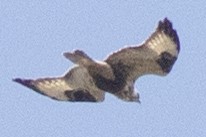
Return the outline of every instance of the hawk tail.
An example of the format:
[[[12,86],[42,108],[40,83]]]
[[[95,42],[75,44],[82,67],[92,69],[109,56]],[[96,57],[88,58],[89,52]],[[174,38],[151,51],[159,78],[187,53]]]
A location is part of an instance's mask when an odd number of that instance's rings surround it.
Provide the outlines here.
[[[72,53],[70,52],[63,53],[64,56],[68,59],[74,63],[79,65],[88,66],[89,64],[93,64],[94,62],[87,54],[80,50],[76,50]]]

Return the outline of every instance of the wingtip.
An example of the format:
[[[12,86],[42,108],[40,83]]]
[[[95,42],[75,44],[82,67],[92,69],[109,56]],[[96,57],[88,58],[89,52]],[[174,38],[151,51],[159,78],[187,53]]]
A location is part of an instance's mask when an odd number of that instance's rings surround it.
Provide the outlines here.
[[[31,87],[32,80],[27,79],[15,78],[11,80],[13,81],[23,85],[27,87]]]
[[[18,78],[13,78],[12,81],[14,82],[21,83],[22,79]]]
[[[180,50],[180,44],[178,35],[176,31],[173,27],[172,23],[166,16],[161,22],[160,20],[157,28],[158,31],[162,31],[163,32],[167,35],[174,41],[177,46],[178,53]]]

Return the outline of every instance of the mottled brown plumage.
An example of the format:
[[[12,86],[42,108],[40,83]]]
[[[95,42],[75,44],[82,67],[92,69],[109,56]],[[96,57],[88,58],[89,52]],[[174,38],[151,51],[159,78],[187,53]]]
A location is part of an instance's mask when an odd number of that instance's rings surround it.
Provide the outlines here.
[[[113,53],[107,57],[104,61],[100,62],[94,60],[81,50],[77,50],[73,52],[68,52],[64,53],[64,56],[77,65],[74,67],[67,73],[61,77],[53,78],[46,78],[34,80],[22,79],[18,78],[13,80],[27,87],[32,89],[37,92],[50,97],[57,100],[72,101],[98,102],[104,100],[105,92],[108,92],[114,95],[123,100],[128,101],[139,102],[139,94],[134,91],[134,83],[140,76],[148,74],[153,74],[160,75],[164,76],[170,72],[178,56],[180,49],[180,44],[178,36],[176,30],[173,29],[172,24],[166,17],[164,20],[159,22],[158,26],[155,31],[143,44],[130,46]]]

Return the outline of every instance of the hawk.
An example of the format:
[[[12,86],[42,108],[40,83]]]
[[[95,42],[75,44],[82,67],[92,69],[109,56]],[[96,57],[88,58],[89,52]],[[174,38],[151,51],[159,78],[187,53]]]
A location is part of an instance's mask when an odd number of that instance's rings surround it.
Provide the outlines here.
[[[173,27],[171,22],[166,18],[159,22],[156,29],[146,41],[139,45],[132,45],[117,51],[108,56],[105,60],[101,61],[96,61],[89,57],[87,54],[80,50],[76,50],[73,52],[67,52],[63,54],[65,57],[76,65],[72,68],[62,76],[57,77],[33,79],[26,79],[16,78],[12,80],[23,85],[41,94],[49,97],[53,99],[62,101],[81,102],[102,102],[105,97],[105,92],[108,92],[125,101],[134,102],[140,102],[138,93],[134,91],[134,84],[137,79],[141,76],[148,74],[154,74],[158,75],[163,76],[167,75],[171,70],[177,58],[180,51],[180,44],[177,32]]]

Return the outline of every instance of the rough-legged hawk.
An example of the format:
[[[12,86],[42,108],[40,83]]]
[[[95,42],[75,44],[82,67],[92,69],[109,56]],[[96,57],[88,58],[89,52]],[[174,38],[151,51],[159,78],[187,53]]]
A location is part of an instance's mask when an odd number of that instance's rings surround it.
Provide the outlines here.
[[[105,60],[100,62],[94,60],[87,55],[83,51],[77,50],[73,52],[68,52],[64,53],[64,56],[71,61],[76,65],[72,68],[64,75],[59,77],[51,78],[42,78],[34,80],[30,79],[25,79],[17,78],[13,80],[41,94],[52,98],[53,99],[65,101],[70,101],[74,102],[78,101],[91,102],[99,102],[103,101],[105,96],[105,92],[108,92],[116,96],[121,99],[126,101],[130,101],[139,102],[139,94],[134,91],[134,84],[136,80],[141,76],[147,74],[155,74],[164,76],[170,72],[174,64],[177,59],[180,49],[180,45],[178,36],[176,30],[173,29],[172,24],[166,17],[164,20],[159,22],[158,26],[155,31],[143,44],[130,46],[122,49],[109,55]]]

